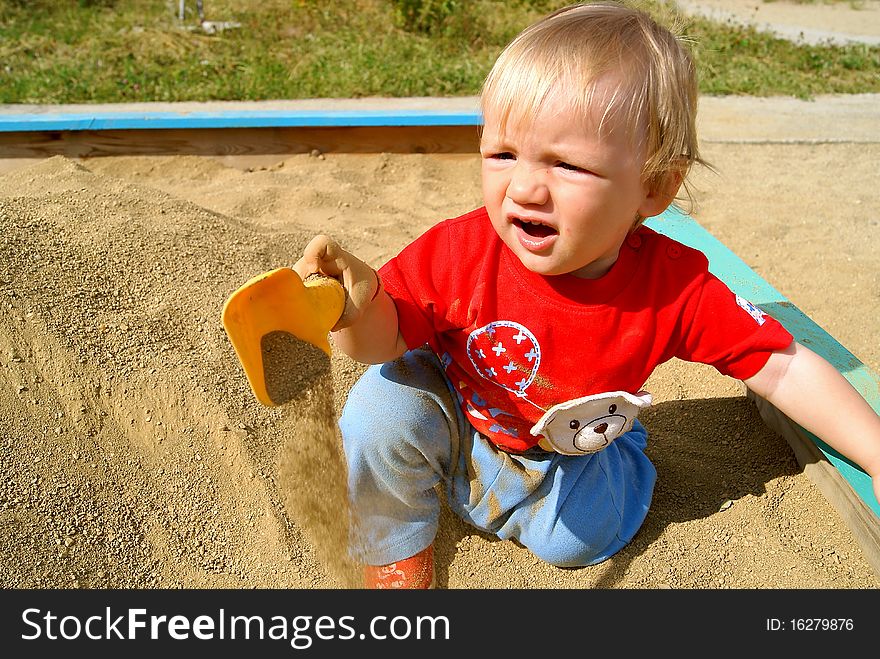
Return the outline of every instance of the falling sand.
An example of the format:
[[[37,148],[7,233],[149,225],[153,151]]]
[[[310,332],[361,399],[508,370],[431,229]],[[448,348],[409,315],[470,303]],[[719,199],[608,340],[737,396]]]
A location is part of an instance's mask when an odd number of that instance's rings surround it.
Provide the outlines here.
[[[277,405],[286,406],[279,422],[279,431],[285,438],[278,460],[277,480],[282,499],[291,517],[302,524],[326,568],[344,585],[355,587],[359,586],[357,565],[350,560],[347,550],[349,531],[349,509],[346,491],[346,472],[336,421],[335,399],[330,358],[322,349],[287,332],[275,331],[263,336],[261,342],[265,384],[270,399]]]
[[[344,587],[360,587],[358,565],[351,560],[347,549],[350,530],[348,498],[346,491],[346,468],[343,458],[333,402],[334,396],[332,381],[328,378],[319,378],[281,419],[280,430],[287,438],[280,453],[277,469],[279,488],[289,515],[301,524],[310,538],[324,566]]]
[[[320,348],[285,331],[278,330],[266,334],[261,339],[261,353],[266,391],[271,401],[276,405],[283,405],[301,397],[323,380],[328,380],[332,377],[329,356]],[[333,412],[332,405],[328,412]],[[332,403],[332,391],[330,401]]]

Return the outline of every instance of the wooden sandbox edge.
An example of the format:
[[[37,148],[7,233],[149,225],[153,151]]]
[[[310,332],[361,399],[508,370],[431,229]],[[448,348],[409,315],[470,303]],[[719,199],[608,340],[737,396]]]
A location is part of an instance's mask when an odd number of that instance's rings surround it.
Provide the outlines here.
[[[818,488],[844,521],[853,534],[862,550],[866,559],[878,575],[880,575],[880,520],[853,489],[850,484],[817,446],[815,438],[765,399],[748,390],[747,395],[755,404],[766,424],[782,436],[791,447],[799,464],[810,479]]]

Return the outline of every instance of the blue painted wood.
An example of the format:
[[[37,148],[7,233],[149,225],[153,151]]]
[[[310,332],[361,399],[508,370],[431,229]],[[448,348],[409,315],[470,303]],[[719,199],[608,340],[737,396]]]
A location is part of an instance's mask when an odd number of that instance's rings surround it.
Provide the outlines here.
[[[124,112],[98,111],[91,113],[48,112],[44,113],[0,114],[0,132],[173,129],[312,127],[451,126],[477,126],[482,122],[479,112],[429,112],[418,110],[374,111],[219,111],[173,112],[166,111]]]
[[[781,322],[798,341],[826,359],[842,373],[876,411],[880,414],[880,378],[827,332],[800,310],[690,216],[672,207],[661,215],[645,222],[653,229],[704,253],[709,260],[710,271],[721,279],[736,293],[747,299]],[[813,434],[806,432],[816,445],[849,483],[862,500],[880,517],[880,506],[874,496],[871,478],[857,465],[840,454]]]

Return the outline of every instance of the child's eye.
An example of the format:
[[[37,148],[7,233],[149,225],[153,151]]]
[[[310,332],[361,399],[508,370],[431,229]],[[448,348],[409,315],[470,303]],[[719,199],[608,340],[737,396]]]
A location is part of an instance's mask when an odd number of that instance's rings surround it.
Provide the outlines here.
[[[516,157],[512,153],[508,152],[501,152],[493,154],[489,157],[500,160],[512,160]]]
[[[578,172],[585,171],[583,168],[569,163],[560,161],[557,165],[559,167],[566,170]]]

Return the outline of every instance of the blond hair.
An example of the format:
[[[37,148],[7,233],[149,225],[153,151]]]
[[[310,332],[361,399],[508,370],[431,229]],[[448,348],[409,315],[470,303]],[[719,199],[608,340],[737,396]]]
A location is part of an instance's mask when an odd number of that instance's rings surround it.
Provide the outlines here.
[[[612,124],[623,126],[646,154],[642,177],[653,186],[659,186],[669,172],[679,173],[684,181],[693,163],[701,162],[696,131],[697,81],[694,63],[682,39],[642,10],[612,2],[576,4],[556,11],[524,30],[504,49],[485,80],[481,94],[481,106],[484,116],[488,110],[501,121],[500,128],[529,120],[549,97],[566,99],[575,112],[586,118],[598,107],[601,111],[600,130]]]

